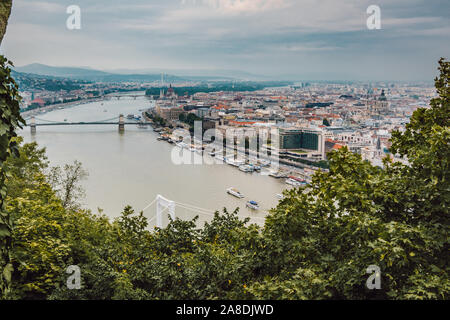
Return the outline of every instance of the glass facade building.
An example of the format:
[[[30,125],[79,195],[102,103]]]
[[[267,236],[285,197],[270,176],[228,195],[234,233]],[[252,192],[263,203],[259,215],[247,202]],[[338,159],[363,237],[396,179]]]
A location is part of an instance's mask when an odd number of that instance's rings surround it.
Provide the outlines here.
[[[280,149],[289,149],[293,150],[298,149],[305,149],[314,151],[319,150],[319,136],[322,133],[306,130],[280,130],[279,136],[280,140]]]

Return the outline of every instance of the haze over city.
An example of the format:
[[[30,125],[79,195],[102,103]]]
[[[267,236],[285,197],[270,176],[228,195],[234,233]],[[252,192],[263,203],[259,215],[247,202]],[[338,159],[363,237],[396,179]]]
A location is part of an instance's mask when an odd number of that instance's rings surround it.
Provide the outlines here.
[[[243,0],[193,1],[186,0],[150,1],[137,0],[123,1],[51,0],[45,1],[15,0],[7,31],[1,51],[18,66],[39,63],[55,66],[80,66],[109,71],[149,73],[165,72],[175,74],[210,75],[215,73],[243,78],[257,75],[275,79],[346,80],[430,80],[436,76],[436,62],[441,55],[450,52],[450,23],[447,15],[450,10],[450,2],[437,0],[381,1],[350,0],[346,1]],[[366,25],[368,5],[377,4],[381,9],[381,30],[369,30]],[[81,30],[66,29],[67,7],[75,4],[81,8]]]

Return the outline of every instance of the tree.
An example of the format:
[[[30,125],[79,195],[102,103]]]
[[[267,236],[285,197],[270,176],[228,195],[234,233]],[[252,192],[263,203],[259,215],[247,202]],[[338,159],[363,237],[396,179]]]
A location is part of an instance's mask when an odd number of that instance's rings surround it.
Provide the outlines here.
[[[323,125],[326,126],[330,126],[331,125],[329,121],[327,120],[329,119],[324,118],[323,121]]]
[[[88,177],[88,173],[82,166],[81,162],[75,161],[72,165],[67,164],[62,167],[60,166],[53,167],[48,174],[48,181],[62,201],[63,208],[75,209],[79,200],[85,195],[83,188],[78,184],[84,179]]]
[[[303,297],[311,299],[328,298],[366,299],[371,298],[416,299],[449,299],[450,289],[448,252],[449,246],[448,238],[449,230],[448,211],[450,198],[448,162],[450,158],[449,99],[448,81],[450,72],[449,62],[440,59],[440,75],[436,80],[436,87],[439,97],[431,100],[431,108],[416,110],[404,133],[394,132],[392,138],[392,152],[405,156],[409,162],[408,166],[385,158],[383,169],[374,167],[346,148],[329,153],[330,172],[318,172],[309,187],[290,191],[268,218],[263,232],[269,241],[267,255],[272,263],[268,272],[270,276],[250,287],[250,297],[274,299]],[[382,277],[382,290],[369,291],[366,287],[366,268],[370,265],[380,266]],[[315,292],[307,289],[316,287]]]
[[[1,2],[0,3],[0,45],[6,31],[7,26],[7,22],[9,18],[11,12],[12,4],[12,0],[5,0]]]
[[[12,270],[12,265],[10,261],[11,236],[12,226],[10,213],[5,211],[3,207],[7,192],[5,182],[8,173],[4,167],[4,162],[11,156],[18,156],[17,142],[12,138],[16,137],[15,129],[25,123],[20,114],[20,97],[17,84],[11,76],[11,69],[12,63],[2,56],[0,56],[0,81],[2,85],[0,91],[0,110],[1,114],[0,129],[0,295],[5,296],[9,290]]]
[[[394,132],[392,139],[392,152],[406,157],[408,165],[385,158],[383,168],[375,167],[346,148],[329,153],[329,172],[316,172],[308,188],[295,188],[285,192],[284,197],[268,216],[264,227],[248,224],[248,219],[240,220],[236,212],[216,212],[210,222],[199,228],[197,217],[189,221],[171,220],[166,228],[149,228],[147,217],[127,206],[118,218],[111,220],[103,215],[80,209],[64,185],[77,185],[81,165],[74,164],[66,175],[61,168],[54,189],[45,173],[48,164],[43,150],[32,144],[20,145],[17,158],[8,157],[2,168],[10,174],[5,181],[9,191],[4,212],[13,212],[12,247],[9,252],[10,264],[14,267],[13,280],[6,297],[16,299],[407,299],[450,299],[450,288],[448,254],[449,242],[448,200],[449,118],[448,82],[449,63],[441,59],[436,86],[439,96],[431,101],[431,108],[416,110],[404,132]],[[69,290],[65,285],[67,278],[66,267],[74,264],[81,268],[82,290]],[[371,290],[366,287],[367,267],[377,265],[381,272],[381,290]],[[64,207],[66,198],[71,198],[71,205]],[[18,144],[20,139],[12,138]]]

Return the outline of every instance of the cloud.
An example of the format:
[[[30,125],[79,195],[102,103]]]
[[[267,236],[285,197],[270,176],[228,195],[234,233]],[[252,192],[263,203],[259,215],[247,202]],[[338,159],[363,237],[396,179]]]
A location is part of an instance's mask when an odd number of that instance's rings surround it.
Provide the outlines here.
[[[36,62],[57,63],[61,65],[75,65],[80,61],[94,68],[123,68],[140,67],[147,68],[192,67],[244,69],[251,72],[276,74],[317,70],[324,73],[328,70],[345,75],[351,70],[356,73],[367,68],[367,64],[375,65],[388,77],[397,77],[401,74],[423,76],[422,68],[410,68],[435,62],[435,56],[440,56],[450,52],[449,23],[447,13],[450,9],[450,2],[441,0],[377,0],[381,8],[382,30],[368,30],[366,26],[366,8],[374,2],[370,0],[187,0],[78,0],[74,3],[81,7],[82,30],[70,32],[64,27],[67,15],[64,9],[75,2],[71,0],[15,0],[6,38],[3,42],[4,49],[11,59],[21,64]],[[400,58],[403,63],[394,63]]]
[[[33,11],[43,13],[61,13],[65,12],[66,7],[62,5],[59,3],[44,1],[18,0],[14,0],[13,3],[13,8],[16,10]]]

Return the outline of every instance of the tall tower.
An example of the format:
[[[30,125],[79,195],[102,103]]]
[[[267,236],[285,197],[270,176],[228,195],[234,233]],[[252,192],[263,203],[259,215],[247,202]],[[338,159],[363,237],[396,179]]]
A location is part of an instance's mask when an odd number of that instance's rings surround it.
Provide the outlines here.
[[[164,88],[163,90],[164,82],[164,73],[161,73],[160,91],[160,98],[163,98],[164,96]]]

